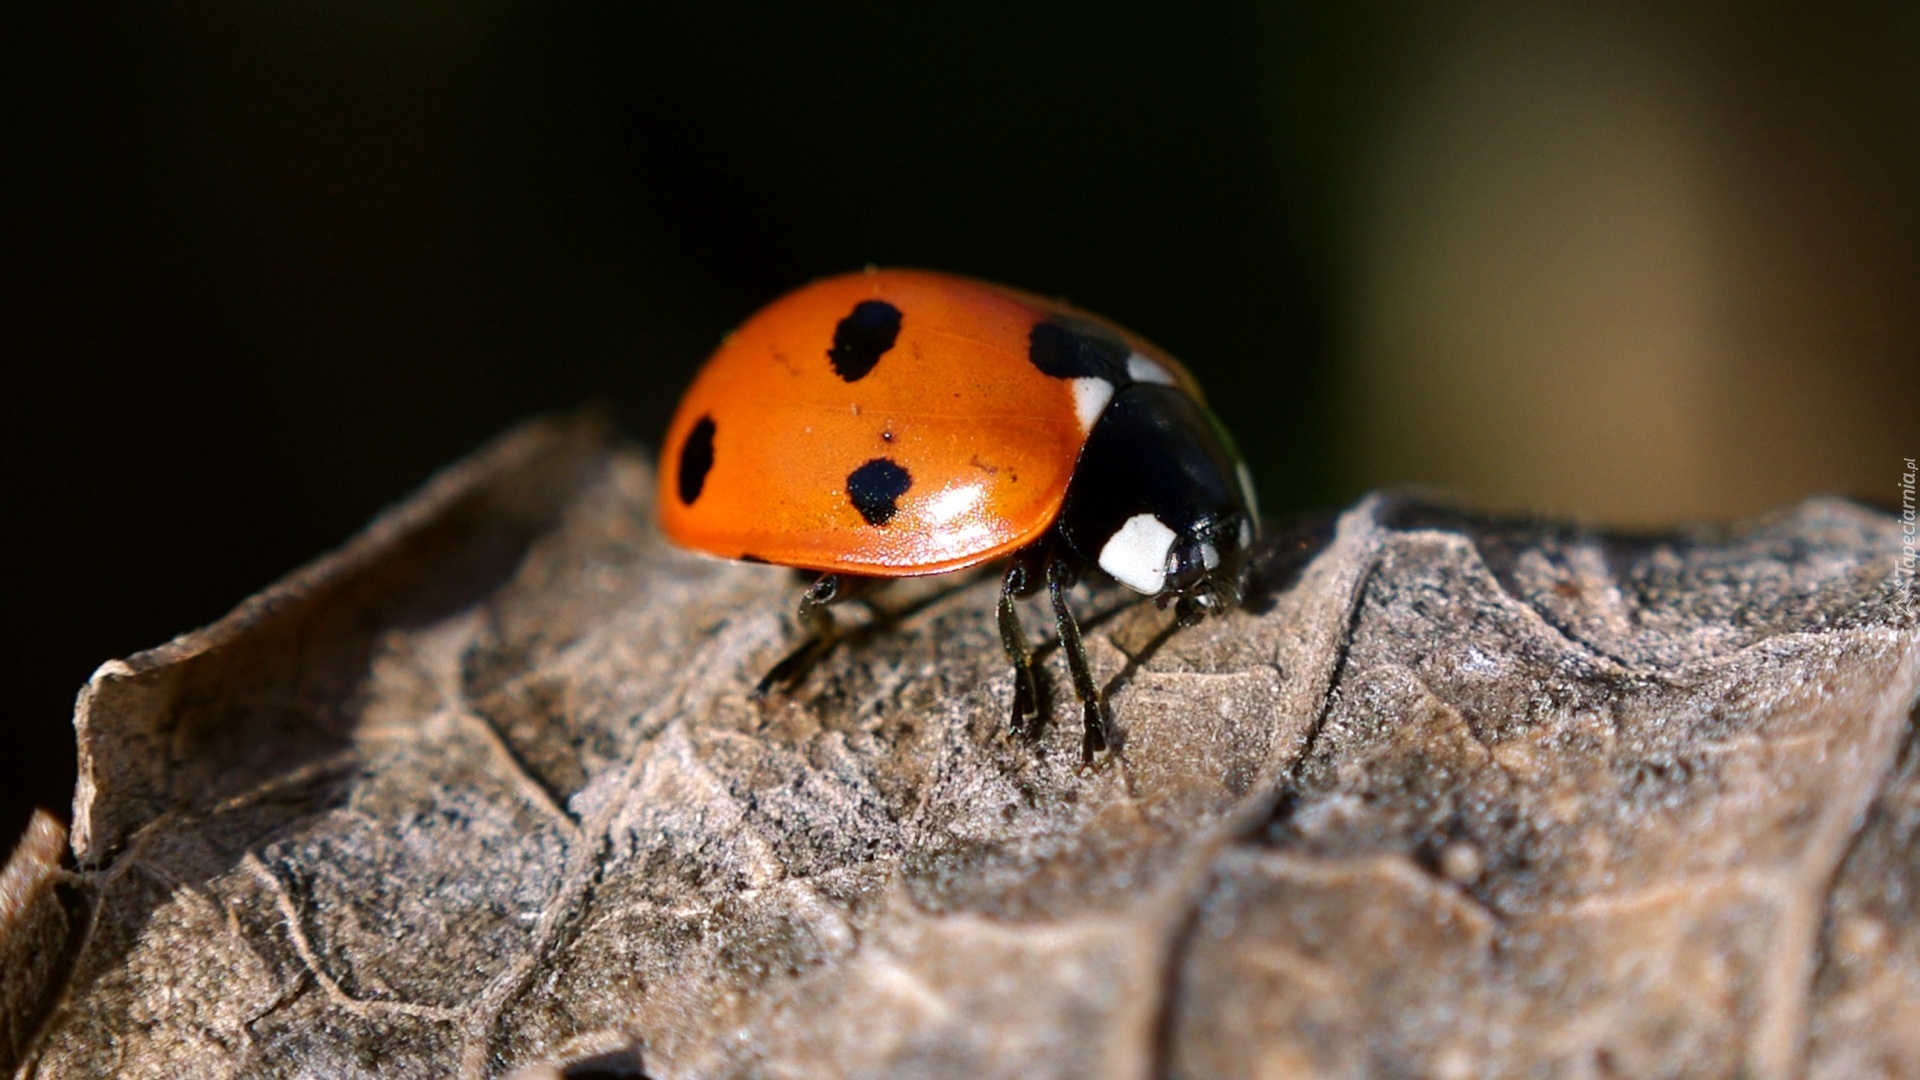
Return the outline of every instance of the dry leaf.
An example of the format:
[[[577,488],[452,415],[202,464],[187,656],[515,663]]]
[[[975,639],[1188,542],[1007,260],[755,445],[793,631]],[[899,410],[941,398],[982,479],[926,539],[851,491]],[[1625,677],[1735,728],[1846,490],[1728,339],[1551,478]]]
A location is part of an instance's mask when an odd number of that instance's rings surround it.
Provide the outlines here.
[[[922,583],[883,596],[880,622],[831,655],[793,699],[763,710],[746,690],[792,641],[793,575],[674,551],[652,529],[650,466],[591,420],[531,424],[447,473],[353,542],[203,630],[99,671],[83,695],[72,872],[58,870],[41,835],[16,853],[0,908],[6,1052],[27,1076],[1084,1076],[1752,1076],[1920,1074],[1920,768],[1908,757],[1920,638],[1893,573],[1898,523],[1849,503],[1819,500],[1739,528],[1639,538],[1471,517],[1405,495],[1367,499],[1310,545],[1290,534],[1268,552],[1264,608],[1172,634],[1169,615],[1111,589],[1082,594],[1095,673],[1109,691],[1120,753],[1083,773],[1066,679],[1053,678],[1055,722],[1037,744],[1004,734],[1010,687],[987,581]]]

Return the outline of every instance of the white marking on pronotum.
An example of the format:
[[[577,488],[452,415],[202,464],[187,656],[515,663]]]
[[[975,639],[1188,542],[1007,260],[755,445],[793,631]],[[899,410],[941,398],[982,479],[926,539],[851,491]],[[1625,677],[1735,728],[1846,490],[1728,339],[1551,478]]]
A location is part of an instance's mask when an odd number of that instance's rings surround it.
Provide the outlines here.
[[[1113,384],[1099,377],[1079,377],[1071,380],[1076,416],[1083,430],[1089,432],[1115,393]]]
[[[1175,379],[1162,365],[1137,352],[1132,352],[1127,359],[1128,374],[1135,382],[1154,383],[1171,386],[1177,385]]]
[[[1129,518],[1104,545],[1097,560],[1101,569],[1126,586],[1147,595],[1160,593],[1165,581],[1168,557],[1176,538],[1175,532],[1151,514],[1142,513]]]
[[[1216,546],[1210,542],[1206,542],[1201,545],[1201,552],[1204,567],[1210,572],[1220,567],[1221,560]]]

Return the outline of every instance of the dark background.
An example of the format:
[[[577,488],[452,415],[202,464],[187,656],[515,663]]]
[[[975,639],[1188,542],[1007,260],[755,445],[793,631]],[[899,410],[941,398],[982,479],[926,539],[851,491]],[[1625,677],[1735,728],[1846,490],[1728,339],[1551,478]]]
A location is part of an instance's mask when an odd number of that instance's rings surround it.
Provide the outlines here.
[[[1576,16],[1512,4],[1217,5],[1203,14],[1141,3],[901,5],[389,3],[221,3],[90,13],[9,6],[0,21],[0,715],[0,839],[37,804],[65,811],[72,777],[71,698],[93,668],[203,623],[343,538],[438,467],[527,414],[606,401],[637,438],[652,439],[696,364],[728,328],[785,288],[868,263],[938,267],[1063,296],[1141,331],[1189,362],[1244,445],[1270,511],[1339,506],[1373,484],[1431,480],[1483,502],[1634,524],[1749,513],[1822,489],[1893,498],[1901,457],[1915,454],[1920,297],[1920,6],[1604,4]]]

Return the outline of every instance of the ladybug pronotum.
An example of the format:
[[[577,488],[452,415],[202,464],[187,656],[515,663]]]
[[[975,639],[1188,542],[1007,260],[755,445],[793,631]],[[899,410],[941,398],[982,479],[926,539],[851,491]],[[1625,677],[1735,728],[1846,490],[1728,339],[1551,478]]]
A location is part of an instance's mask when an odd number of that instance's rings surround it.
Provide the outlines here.
[[[938,574],[1005,560],[998,617],[1004,648],[1015,669],[1012,727],[1031,735],[1040,721],[1032,655],[1013,601],[1046,589],[1085,721],[1084,758],[1107,749],[1107,726],[1067,592],[1090,568],[1174,608],[1183,626],[1238,605],[1245,555],[1259,528],[1249,473],[1191,376],[1164,352],[1119,326],[1056,302],[991,284],[931,272],[871,269],[812,283],[772,303],[731,334],[694,380],[668,429],[660,462],[658,518],[673,542],[711,555],[797,567],[822,575],[801,596],[797,615],[810,636],[759,683],[759,695],[797,682],[835,639],[831,606],[887,579]]]

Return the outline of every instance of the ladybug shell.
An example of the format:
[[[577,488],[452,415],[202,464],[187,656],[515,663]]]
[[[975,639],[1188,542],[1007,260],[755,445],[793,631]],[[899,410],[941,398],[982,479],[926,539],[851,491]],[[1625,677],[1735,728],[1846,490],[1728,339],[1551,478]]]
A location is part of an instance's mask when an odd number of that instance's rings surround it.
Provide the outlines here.
[[[811,569],[887,577],[926,575],[964,568],[1020,549],[1046,534],[1060,512],[1082,446],[1114,388],[1045,361],[1041,341],[1050,333],[1092,333],[1141,377],[1172,384],[1199,400],[1198,387],[1178,364],[1136,335],[1062,304],[978,281],[922,271],[870,270],[815,282],[773,302],[730,335],[697,376],[668,428],[661,459],[658,507],[661,526],[675,543],[711,554]]]

